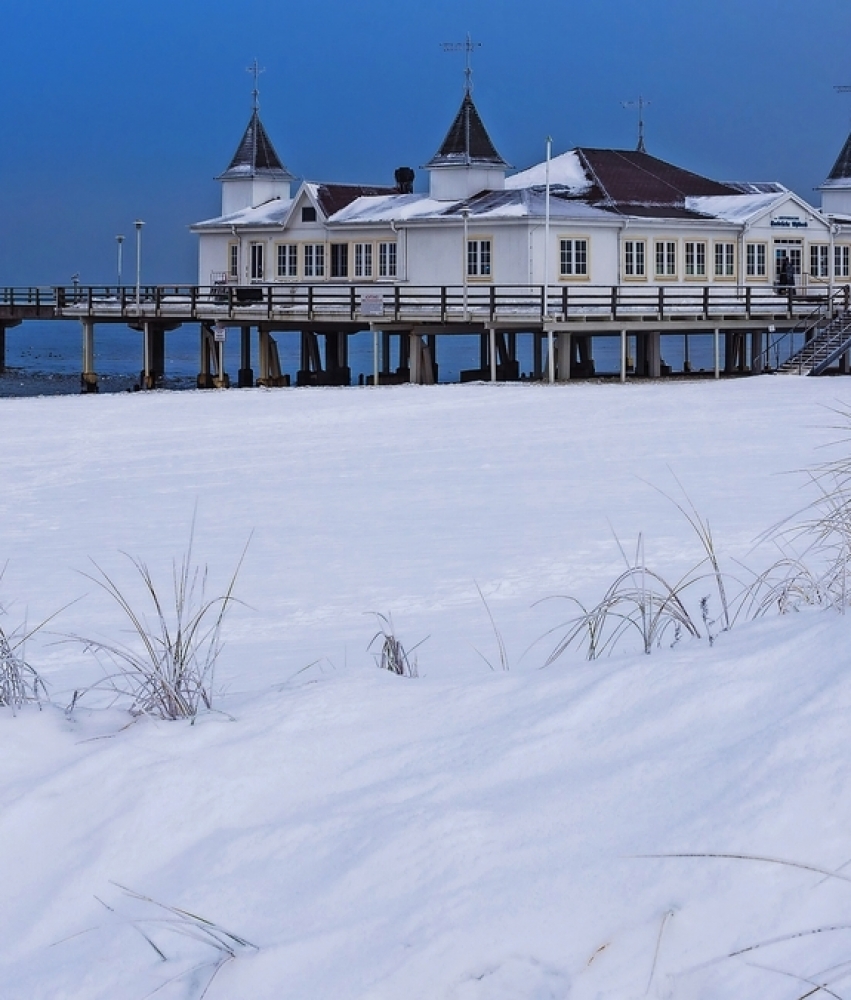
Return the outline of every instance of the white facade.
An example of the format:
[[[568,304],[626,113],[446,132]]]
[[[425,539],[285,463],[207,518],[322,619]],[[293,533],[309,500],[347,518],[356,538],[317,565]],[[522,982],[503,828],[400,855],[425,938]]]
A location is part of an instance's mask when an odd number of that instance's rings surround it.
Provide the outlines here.
[[[779,184],[723,186],[638,152],[576,149],[506,179],[506,166],[493,149],[489,160],[452,152],[453,130],[429,166],[429,194],[401,194],[391,190],[303,182],[291,198],[289,175],[238,177],[231,168],[223,178],[223,215],[192,227],[199,236],[199,285],[226,282],[236,284],[304,282],[402,283],[413,286],[509,285],[592,286],[690,286],[712,284],[763,287],[778,283],[785,260],[797,288],[828,287],[851,282],[851,181],[824,187],[825,205],[849,216],[849,225],[837,224]],[[640,200],[644,175],[658,170],[662,191],[671,175],[699,193],[660,203]],[[479,120],[468,94],[453,129],[465,112]],[[600,163],[609,171],[611,181],[600,180]],[[620,200],[609,195],[606,183],[620,191]]]

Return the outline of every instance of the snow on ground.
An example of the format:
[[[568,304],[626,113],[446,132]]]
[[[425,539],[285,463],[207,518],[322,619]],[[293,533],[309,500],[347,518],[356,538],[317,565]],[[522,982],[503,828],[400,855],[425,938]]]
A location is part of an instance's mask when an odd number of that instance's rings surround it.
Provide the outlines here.
[[[846,380],[764,378],[717,383],[246,391],[0,400],[3,433],[2,554],[9,562],[0,590],[11,620],[37,621],[73,601],[48,628],[53,632],[122,638],[124,625],[85,573],[95,561],[134,593],[132,570],[121,550],[144,558],[165,589],[172,558],[182,555],[196,510],[195,553],[222,587],[252,532],[218,675],[220,713],[204,713],[195,724],[137,720],[93,695],[68,720],[60,708],[99,672],[81,646],[38,635],[27,650],[50,684],[56,707],[0,714],[0,996],[132,1000],[202,996],[212,951],[176,924],[155,924],[158,901],[198,914],[250,942],[214,978],[207,997],[474,1000],[761,996],[796,999],[820,976],[840,997],[849,991],[851,929],[826,931],[727,956],[757,943],[827,926],[850,927],[851,883],[801,868],[756,861],[646,856],[709,852],[767,856],[835,871],[851,860],[847,719],[851,701],[846,618],[817,611],[741,625],[715,642],[683,640],[644,656],[627,648],[591,664],[576,653],[540,670],[554,639],[535,642],[568,614],[553,594],[598,598],[622,565],[613,532],[629,547],[643,531],[649,562],[674,578],[700,558],[689,529],[666,496],[682,486],[712,526],[725,559],[764,564],[754,538],[812,498],[801,470],[841,454],[835,407],[849,405]],[[379,672],[366,648],[378,626],[370,612],[390,613],[403,643],[418,643],[419,679]],[[477,586],[505,640],[510,670],[501,671],[497,643]]]

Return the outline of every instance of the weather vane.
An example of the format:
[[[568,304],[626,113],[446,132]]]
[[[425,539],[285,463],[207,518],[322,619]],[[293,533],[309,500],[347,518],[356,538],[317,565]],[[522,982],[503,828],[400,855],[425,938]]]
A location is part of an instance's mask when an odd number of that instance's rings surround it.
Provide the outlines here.
[[[446,42],[441,45],[444,52],[453,52],[464,51],[466,60],[465,73],[465,93],[469,96],[472,92],[473,87],[472,82],[472,53],[477,48],[481,48],[482,43],[473,41],[470,34],[468,33],[465,42],[457,43]]]
[[[254,80],[254,86],[252,94],[253,100],[253,109],[255,112],[259,110],[259,75],[266,71],[259,66],[258,60],[255,58],[251,66],[248,67],[246,71],[252,75]]]
[[[638,108],[638,114],[639,118],[638,125],[638,141],[636,149],[640,152],[646,153],[645,139],[644,134],[644,109],[652,103],[641,96],[636,100],[620,102],[625,109]]]
[[[838,93],[851,93],[851,86],[847,85],[838,85],[833,88]]]

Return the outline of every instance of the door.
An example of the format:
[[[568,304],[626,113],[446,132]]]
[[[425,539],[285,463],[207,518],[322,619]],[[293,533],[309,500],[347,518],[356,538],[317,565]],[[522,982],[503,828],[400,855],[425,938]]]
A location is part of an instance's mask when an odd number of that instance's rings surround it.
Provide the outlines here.
[[[264,245],[261,243],[252,243],[250,246],[250,277],[251,281],[263,281],[264,277]]]
[[[776,287],[795,287],[799,285],[802,271],[802,244],[798,241],[779,244],[775,244],[774,253],[775,261],[774,282]]]

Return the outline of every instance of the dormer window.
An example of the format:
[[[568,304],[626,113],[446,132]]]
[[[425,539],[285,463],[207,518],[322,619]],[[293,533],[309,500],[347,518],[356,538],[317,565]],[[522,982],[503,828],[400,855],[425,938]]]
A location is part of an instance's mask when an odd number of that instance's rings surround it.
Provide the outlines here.
[[[317,222],[317,212],[315,206],[306,206],[301,209],[301,221],[305,223]]]

